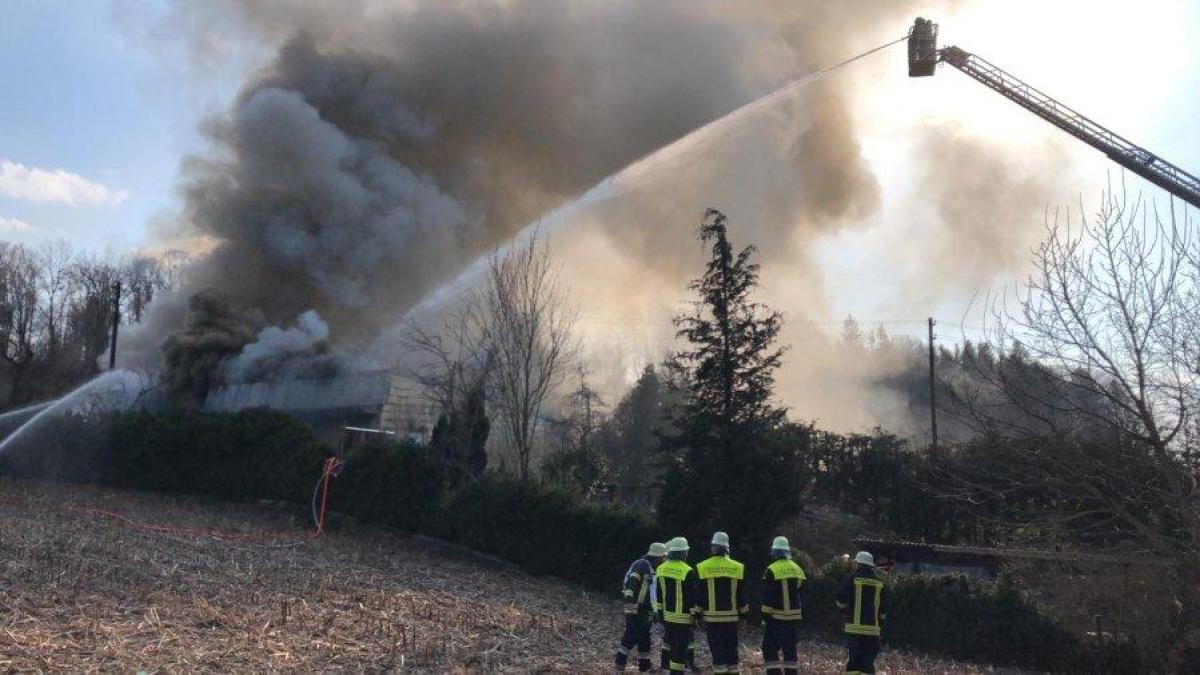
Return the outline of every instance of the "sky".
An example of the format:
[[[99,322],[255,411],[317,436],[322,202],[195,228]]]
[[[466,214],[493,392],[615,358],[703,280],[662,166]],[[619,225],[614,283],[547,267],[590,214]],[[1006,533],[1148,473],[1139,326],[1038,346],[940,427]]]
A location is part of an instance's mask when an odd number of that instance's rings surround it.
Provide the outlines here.
[[[205,117],[224,108],[255,61],[252,44],[226,60],[198,64],[149,38],[166,12],[158,0],[6,0],[0,35],[0,239],[34,243],[59,237],[96,252],[114,254],[154,245],[154,221],[171,217],[180,160],[203,146],[198,127]],[[965,0],[940,17],[943,45],[959,43],[1187,170],[1200,170],[1200,47],[1193,38],[1200,26],[1200,2],[1184,0],[1102,1]],[[988,135],[1028,151],[1030,162],[1037,162],[1046,138],[1062,134],[964,76],[943,67],[933,79],[911,80],[902,75],[903,54],[899,49],[847,74],[868,94],[861,97],[865,117],[873,120],[863,146],[884,186],[884,205],[921,197],[907,193],[901,157],[916,150],[910,130],[927,121],[951,124],[969,134]],[[887,295],[863,291],[889,283],[876,272],[890,240],[910,234],[912,225],[882,219],[879,228],[847,230],[823,242],[821,261],[827,273],[855,281],[829,288],[830,304],[841,314],[909,322],[917,332],[921,316],[891,317]],[[1094,151],[1074,141],[1060,144],[1071,155],[1074,193],[1060,196],[1065,204],[1093,195],[1117,169]],[[965,287],[957,297],[932,299],[928,314],[953,318],[966,297],[980,289]],[[863,39],[848,41],[847,49],[864,46]]]

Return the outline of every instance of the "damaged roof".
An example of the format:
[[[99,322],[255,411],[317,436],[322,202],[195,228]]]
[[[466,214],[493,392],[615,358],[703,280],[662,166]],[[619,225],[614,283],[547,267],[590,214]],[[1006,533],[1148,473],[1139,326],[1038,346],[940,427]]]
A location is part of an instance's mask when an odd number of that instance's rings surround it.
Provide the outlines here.
[[[210,392],[205,403],[205,408],[214,411],[231,411],[263,407],[282,411],[307,412],[352,409],[381,409],[388,398],[392,375],[388,370],[343,375],[328,379],[289,380],[228,385]]]

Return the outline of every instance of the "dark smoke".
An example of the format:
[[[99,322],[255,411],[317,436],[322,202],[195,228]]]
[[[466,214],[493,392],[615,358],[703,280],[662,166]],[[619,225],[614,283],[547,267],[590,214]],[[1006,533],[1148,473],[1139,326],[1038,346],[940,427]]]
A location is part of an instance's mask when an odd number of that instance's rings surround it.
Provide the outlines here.
[[[507,2],[306,2],[216,0],[177,5],[164,25],[187,28],[184,35],[164,33],[162,40],[183,39],[205,64],[231,44],[255,42],[270,54],[223,113],[205,123],[210,149],[185,161],[181,188],[184,200],[177,233],[216,243],[191,272],[182,297],[194,296],[187,311],[164,303],[149,324],[172,334],[164,351],[170,384],[196,398],[215,382],[293,377],[345,367],[337,355],[375,344],[419,300],[529,223],[627,164],[799,76],[899,36],[913,17],[912,2],[795,0],[737,2],[530,0]],[[775,285],[766,299],[792,312],[799,326],[823,314],[822,279],[811,258],[818,238],[871,218],[881,208],[881,189],[863,156],[853,86],[831,77],[735,129],[610,203],[598,207],[554,244],[568,262],[588,316],[668,317],[697,266],[692,231],[706,205],[729,212],[739,242],[758,244]],[[1027,233],[1011,224],[1046,202],[1047,191],[1015,170],[998,150],[944,134],[923,143],[926,191],[940,232],[921,235],[941,248],[937,270],[952,281],[920,281],[927,286],[984,281],[988,271],[1017,265]],[[835,369],[815,347],[796,358],[798,391],[827,380]],[[647,329],[646,350],[660,349],[670,339]],[[191,26],[219,26],[225,40]]]

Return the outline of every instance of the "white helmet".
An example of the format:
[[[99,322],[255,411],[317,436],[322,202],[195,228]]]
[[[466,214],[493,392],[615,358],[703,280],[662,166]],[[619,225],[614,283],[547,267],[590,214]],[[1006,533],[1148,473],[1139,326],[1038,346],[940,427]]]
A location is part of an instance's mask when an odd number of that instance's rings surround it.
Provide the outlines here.
[[[870,552],[860,551],[855,556],[855,562],[858,564],[873,567],[875,566],[874,557]]]
[[[790,551],[791,547],[788,539],[783,536],[778,536],[773,539],[771,550],[776,551]]]
[[[647,556],[654,557],[663,557],[667,555],[668,550],[666,544],[659,542],[654,542],[649,547]]]
[[[685,537],[676,537],[667,542],[667,548],[668,552],[685,552],[689,550],[689,544]]]
[[[724,532],[714,532],[711,542],[711,546],[719,546],[729,548],[730,546],[730,542],[728,534]]]

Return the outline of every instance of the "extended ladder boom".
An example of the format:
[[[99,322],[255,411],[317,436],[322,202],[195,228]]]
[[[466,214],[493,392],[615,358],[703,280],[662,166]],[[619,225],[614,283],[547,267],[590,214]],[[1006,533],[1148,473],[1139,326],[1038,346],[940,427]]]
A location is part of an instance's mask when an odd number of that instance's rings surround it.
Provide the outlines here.
[[[909,75],[915,77],[931,75],[937,62],[947,63],[1045,120],[1103,152],[1113,161],[1194,206],[1200,209],[1200,179],[1186,171],[1122,137],[981,58],[958,47],[950,46],[940,50],[936,48],[937,25],[919,18],[909,35]]]

